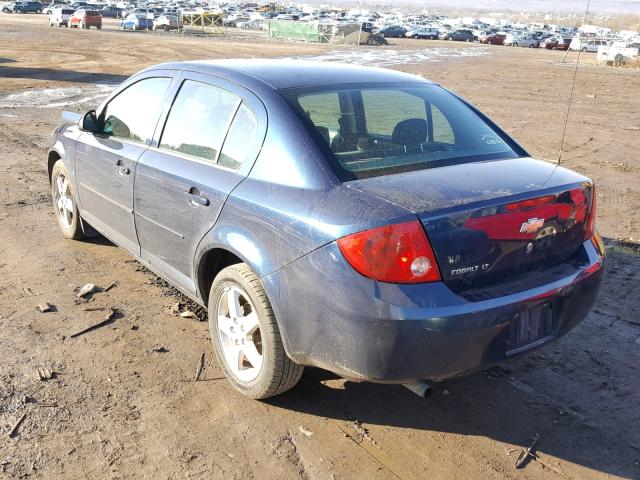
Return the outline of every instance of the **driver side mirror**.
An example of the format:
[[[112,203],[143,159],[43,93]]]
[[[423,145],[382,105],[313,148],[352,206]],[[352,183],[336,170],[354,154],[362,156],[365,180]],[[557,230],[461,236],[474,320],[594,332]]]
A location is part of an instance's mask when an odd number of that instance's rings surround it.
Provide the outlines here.
[[[81,130],[93,133],[97,133],[99,129],[98,126],[98,119],[95,110],[91,110],[85,114],[82,118],[79,126]]]

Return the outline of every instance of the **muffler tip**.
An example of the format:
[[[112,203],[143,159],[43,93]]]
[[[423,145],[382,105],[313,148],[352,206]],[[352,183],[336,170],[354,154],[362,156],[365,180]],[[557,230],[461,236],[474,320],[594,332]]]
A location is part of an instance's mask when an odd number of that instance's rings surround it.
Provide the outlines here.
[[[433,393],[433,389],[428,383],[424,382],[415,382],[411,383],[403,384],[405,387],[420,397],[424,399],[428,399],[432,397]]]

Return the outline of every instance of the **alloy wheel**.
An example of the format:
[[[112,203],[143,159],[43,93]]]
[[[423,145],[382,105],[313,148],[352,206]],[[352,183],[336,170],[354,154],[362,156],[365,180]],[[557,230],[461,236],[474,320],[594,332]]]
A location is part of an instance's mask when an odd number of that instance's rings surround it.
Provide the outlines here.
[[[226,287],[219,299],[217,311],[217,330],[225,361],[231,373],[241,382],[250,383],[258,377],[263,363],[263,348],[258,313],[249,298],[248,294],[236,285]]]
[[[67,177],[63,173],[59,173],[56,178],[56,188],[55,192],[56,210],[59,219],[62,225],[66,228],[70,228],[72,225],[74,212],[74,208],[69,181]]]

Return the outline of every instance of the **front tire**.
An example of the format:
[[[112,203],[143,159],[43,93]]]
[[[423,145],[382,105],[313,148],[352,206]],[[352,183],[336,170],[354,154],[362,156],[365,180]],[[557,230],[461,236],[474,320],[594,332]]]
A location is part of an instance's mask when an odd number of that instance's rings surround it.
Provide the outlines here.
[[[51,178],[51,190],[54,212],[60,228],[63,234],[66,238],[78,240],[85,238],[79,215],[70,175],[62,160],[58,160],[53,166]]]
[[[275,316],[260,279],[249,268],[246,264],[236,264],[222,270],[216,277],[211,287],[208,305],[210,334],[219,363],[231,384],[245,396],[255,399],[265,399],[282,393],[294,387],[301,378],[304,368],[290,360],[285,351]]]

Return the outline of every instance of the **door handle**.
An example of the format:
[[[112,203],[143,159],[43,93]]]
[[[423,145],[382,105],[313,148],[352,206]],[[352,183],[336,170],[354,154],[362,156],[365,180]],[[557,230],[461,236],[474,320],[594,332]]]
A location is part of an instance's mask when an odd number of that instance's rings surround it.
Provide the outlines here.
[[[198,205],[205,206],[209,206],[210,200],[205,196],[201,195],[199,190],[195,187],[193,187],[188,191],[189,197],[189,202],[192,206],[197,207]]]
[[[116,163],[116,174],[119,176],[127,175],[130,174],[130,170],[128,167],[124,166],[122,161],[120,158]]]

